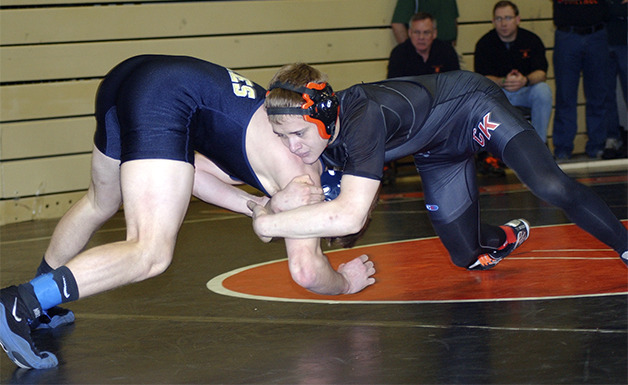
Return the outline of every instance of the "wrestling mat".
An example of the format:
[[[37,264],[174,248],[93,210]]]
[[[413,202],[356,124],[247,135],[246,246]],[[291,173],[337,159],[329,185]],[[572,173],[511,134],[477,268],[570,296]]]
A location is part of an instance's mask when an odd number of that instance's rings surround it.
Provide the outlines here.
[[[286,259],[241,268],[215,277],[206,284],[210,291],[229,296],[270,301],[337,303],[406,303],[480,301],[498,301],[561,298],[628,294],[628,271],[615,252],[574,224],[532,227],[530,237],[524,244],[491,270],[472,272],[456,267],[451,263],[444,247],[437,238],[414,239],[325,252],[334,268],[362,254],[367,254],[374,263],[377,271],[375,284],[356,294],[336,296],[324,296],[311,293],[294,283],[290,276]]]

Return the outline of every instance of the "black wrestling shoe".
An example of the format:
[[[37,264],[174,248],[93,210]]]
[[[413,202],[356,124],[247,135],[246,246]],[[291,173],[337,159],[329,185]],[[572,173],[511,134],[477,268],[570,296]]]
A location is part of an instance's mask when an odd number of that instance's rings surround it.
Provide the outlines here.
[[[22,300],[19,295],[17,286],[11,286],[4,289],[0,290],[0,344],[12,361],[21,368],[47,369],[58,365],[58,361],[55,355],[49,352],[39,352],[31,339],[28,315]]]
[[[487,270],[493,267],[528,239],[530,232],[530,227],[528,222],[523,219],[516,219],[510,221],[501,227],[511,227],[514,233],[506,232],[507,240],[500,248],[479,256],[477,261],[468,267],[469,270]]]
[[[75,320],[75,314],[70,310],[56,306],[42,312],[44,314],[33,321],[29,323],[32,330],[51,329],[57,328],[66,325],[72,324]]]
[[[628,266],[628,251],[624,251],[620,256],[621,261]]]

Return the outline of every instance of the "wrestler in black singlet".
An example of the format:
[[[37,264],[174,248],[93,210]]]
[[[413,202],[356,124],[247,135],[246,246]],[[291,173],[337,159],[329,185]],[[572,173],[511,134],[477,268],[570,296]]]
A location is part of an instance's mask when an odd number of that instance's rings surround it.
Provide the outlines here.
[[[474,154],[483,148],[501,158],[537,196],[565,210],[571,220],[622,254],[628,246],[628,233],[603,201],[590,190],[565,175],[555,163],[551,154],[530,125],[508,101],[499,87],[483,76],[465,71],[455,71],[441,74],[395,79],[373,83],[356,85],[337,93],[340,100],[340,130],[338,138],[324,151],[323,158],[328,164],[341,168],[347,174],[380,180],[385,162],[412,155],[422,180],[426,204],[434,228],[448,250],[455,264],[465,267],[473,263],[480,254],[503,243],[501,232],[496,226],[479,224],[479,211]]]

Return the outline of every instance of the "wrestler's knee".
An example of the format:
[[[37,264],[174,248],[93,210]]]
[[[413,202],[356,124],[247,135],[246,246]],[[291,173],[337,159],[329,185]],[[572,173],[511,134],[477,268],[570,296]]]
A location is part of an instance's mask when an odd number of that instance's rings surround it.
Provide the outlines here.
[[[89,208],[93,215],[99,218],[107,219],[114,215],[121,207],[122,201],[121,193],[119,188],[110,188],[105,190],[104,188],[97,188],[92,184],[86,195],[82,199],[85,206]]]
[[[137,281],[148,279],[161,274],[168,268],[172,261],[173,257],[175,243],[175,239],[170,238],[158,239],[154,238],[150,241],[144,240],[140,241],[134,240],[130,241],[136,249],[135,255],[137,257],[135,262],[139,268],[138,273]]]
[[[309,250],[305,248],[292,248],[290,251],[288,265],[291,276],[296,283],[302,287],[308,289],[314,286],[320,278],[316,275],[320,268],[320,262],[317,257]]]
[[[93,194],[89,191],[86,195],[85,195],[74,204],[71,209],[66,215],[72,215],[80,217],[83,225],[88,226],[92,224],[101,224],[114,215],[120,208],[121,204],[121,200],[112,200],[105,202],[100,202],[95,199]]]
[[[117,197],[111,197],[107,199],[101,199],[92,201],[91,203],[93,211],[97,216],[103,219],[107,219],[113,216],[120,208],[122,203],[120,199],[115,198]]]
[[[558,207],[565,207],[571,204],[571,198],[574,192],[578,188],[568,178],[560,177],[550,177],[544,178],[542,183],[535,183],[533,186],[529,184],[529,187],[537,197],[538,197],[549,203]]]

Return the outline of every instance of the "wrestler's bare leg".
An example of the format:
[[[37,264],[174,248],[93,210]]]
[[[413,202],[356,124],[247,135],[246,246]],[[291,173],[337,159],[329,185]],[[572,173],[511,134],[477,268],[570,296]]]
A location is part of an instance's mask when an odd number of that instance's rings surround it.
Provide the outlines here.
[[[192,165],[186,162],[159,159],[129,161],[122,164],[120,170],[121,189],[127,228],[127,240],[95,247],[83,252],[66,264],[76,279],[80,298],[82,298],[134,282],[141,281],[159,274],[167,268],[171,261],[178,231],[185,215],[190,200],[193,183],[194,169]]]
[[[112,216],[119,210],[121,203],[120,178],[120,164],[118,160],[107,157],[96,148],[94,148],[92,158],[91,182],[87,193],[66,212],[57,225],[54,231],[50,242],[44,256],[46,261],[50,267],[56,268],[65,264],[83,250],[87,243],[95,232]]]

